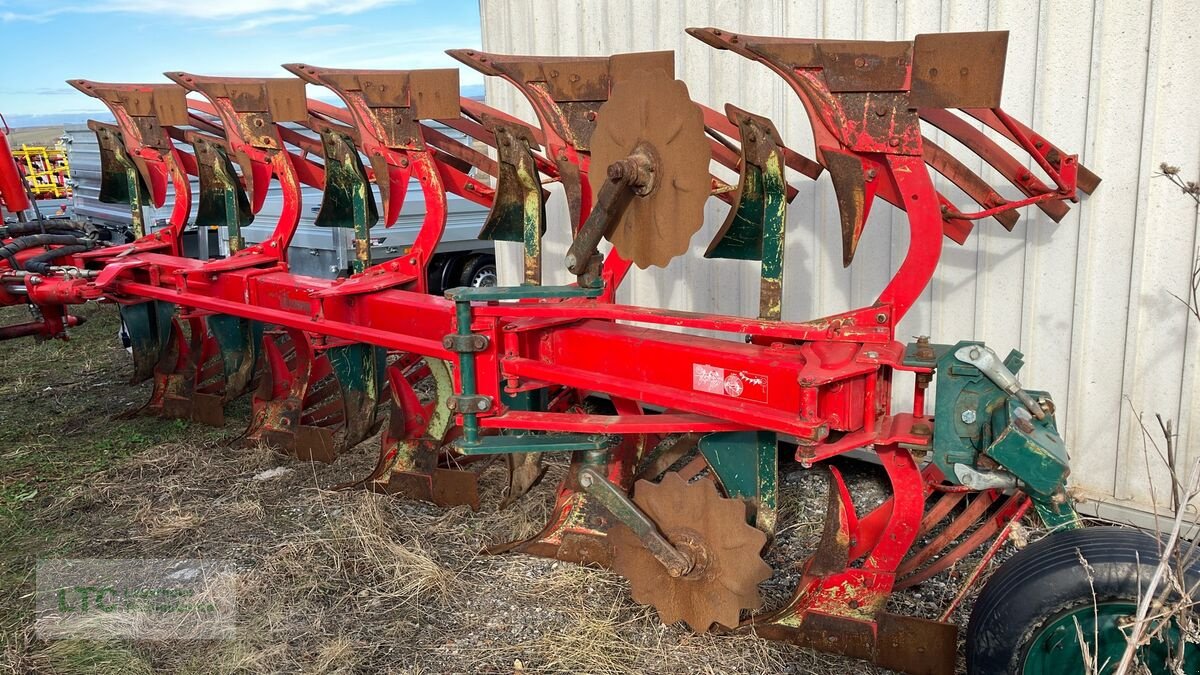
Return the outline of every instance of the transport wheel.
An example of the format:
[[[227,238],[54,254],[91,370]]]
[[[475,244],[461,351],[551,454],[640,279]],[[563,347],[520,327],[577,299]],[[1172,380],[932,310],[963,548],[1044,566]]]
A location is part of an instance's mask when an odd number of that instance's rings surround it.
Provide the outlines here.
[[[967,670],[970,675],[997,675],[1015,673],[1042,675],[1108,674],[1114,672],[1126,648],[1125,630],[1136,612],[1140,588],[1147,585],[1160,561],[1158,540],[1148,534],[1131,528],[1098,527],[1055,533],[1025,548],[1004,564],[983,588],[972,612],[966,638]],[[1200,673],[1200,645],[1182,641],[1179,626],[1171,620],[1158,637],[1139,649],[1138,660],[1146,669],[1130,671],[1167,675],[1177,673]],[[1192,562],[1183,586],[1193,589],[1200,578],[1200,562]],[[1180,654],[1183,649],[1180,671],[1170,666]],[[1093,656],[1093,668],[1085,666],[1085,651]],[[1180,597],[1165,597],[1168,605],[1179,603]]]
[[[739,624],[741,609],[756,610],[763,604],[758,585],[772,575],[772,569],[760,558],[767,541],[767,535],[747,523],[747,507],[744,501],[722,497],[712,480],[701,479],[688,483],[676,472],[667,472],[659,484],[640,479],[634,486],[633,500],[672,545],[689,556],[693,562],[693,569],[681,577],[672,577],[627,526],[620,524],[609,532],[613,555],[613,569],[629,581],[634,601],[656,608],[663,623],[669,624],[683,620],[696,632],[706,632],[715,622],[732,629]]]
[[[498,275],[494,257],[481,254],[472,256],[465,262],[460,278],[460,285],[464,287],[493,287],[497,285]]]

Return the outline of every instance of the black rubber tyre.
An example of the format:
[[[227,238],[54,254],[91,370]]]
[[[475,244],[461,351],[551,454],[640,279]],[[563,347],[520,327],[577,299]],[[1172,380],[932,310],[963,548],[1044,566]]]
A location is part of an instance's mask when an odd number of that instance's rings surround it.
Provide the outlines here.
[[[1095,527],[1056,533],[1030,545],[1003,564],[981,591],[972,612],[966,635],[967,672],[971,675],[1006,675],[1023,672],[1030,648],[1043,630],[1072,611],[1093,607],[1095,603],[1120,602],[1137,603],[1139,585],[1148,583],[1160,558],[1156,539],[1145,532],[1129,528]],[[1081,560],[1081,555],[1092,569],[1091,580]],[[1200,577],[1200,563],[1191,570]]]
[[[434,255],[427,268],[427,285],[429,294],[434,295],[442,295],[447,288],[448,282],[452,279],[456,279],[451,268],[452,257],[444,254]]]
[[[492,287],[497,285],[498,281],[496,264],[493,256],[485,254],[477,254],[470,257],[465,261],[459,280],[461,287]]]

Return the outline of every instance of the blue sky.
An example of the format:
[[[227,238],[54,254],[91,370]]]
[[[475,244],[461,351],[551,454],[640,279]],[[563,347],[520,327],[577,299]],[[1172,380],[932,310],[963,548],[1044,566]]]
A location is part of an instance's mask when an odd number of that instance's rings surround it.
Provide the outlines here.
[[[481,46],[478,0],[65,0],[47,1],[0,0],[0,43],[5,47],[0,63],[0,110],[6,117],[100,111],[100,104],[64,84],[70,78],[128,82],[165,82],[163,71],[180,70],[209,75],[238,76],[286,76],[279,63],[302,62],[331,67],[408,69],[459,66],[442,50]],[[482,83],[482,76],[462,68],[463,85]]]

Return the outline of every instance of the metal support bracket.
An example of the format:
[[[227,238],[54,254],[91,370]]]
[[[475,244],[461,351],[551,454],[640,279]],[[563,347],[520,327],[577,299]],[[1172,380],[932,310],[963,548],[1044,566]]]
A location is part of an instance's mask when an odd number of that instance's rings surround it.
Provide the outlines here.
[[[685,575],[695,566],[691,557],[675,548],[658,530],[654,522],[634,504],[622,490],[607,480],[593,468],[585,467],[579,470],[578,478],[579,484],[585,492],[599,502],[622,523],[629,527],[647,549],[666,569],[671,577],[680,577]]]

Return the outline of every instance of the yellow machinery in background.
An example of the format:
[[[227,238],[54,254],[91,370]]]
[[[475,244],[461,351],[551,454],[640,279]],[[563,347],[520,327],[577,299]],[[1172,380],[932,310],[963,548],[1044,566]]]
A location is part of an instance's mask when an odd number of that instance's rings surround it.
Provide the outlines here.
[[[68,180],[71,175],[65,147],[60,143],[52,147],[44,146],[31,146],[22,144],[20,148],[12,151],[13,156],[22,173],[25,180],[35,199],[57,199],[71,196]]]

